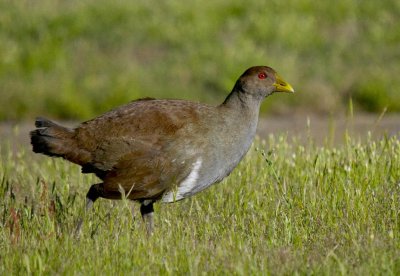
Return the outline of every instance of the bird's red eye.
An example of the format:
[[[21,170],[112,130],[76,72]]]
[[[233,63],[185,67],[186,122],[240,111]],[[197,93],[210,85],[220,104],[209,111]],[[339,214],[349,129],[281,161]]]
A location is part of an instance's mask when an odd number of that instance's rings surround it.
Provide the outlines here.
[[[265,79],[267,77],[266,73],[262,72],[258,74],[258,78],[261,79]]]

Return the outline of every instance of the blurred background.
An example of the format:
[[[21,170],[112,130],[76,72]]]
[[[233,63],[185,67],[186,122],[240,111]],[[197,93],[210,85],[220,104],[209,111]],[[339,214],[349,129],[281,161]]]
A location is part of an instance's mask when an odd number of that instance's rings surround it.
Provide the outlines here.
[[[116,106],[140,97],[181,98],[215,104],[221,103],[242,72],[252,65],[268,65],[276,69],[296,90],[296,94],[274,95],[263,104],[261,112],[273,114],[292,114],[307,113],[332,115],[346,112],[351,98],[356,112],[396,112],[400,112],[400,0],[361,0],[315,1],[308,0],[286,1],[223,0],[207,1],[171,1],[138,0],[134,1],[72,0],[10,1],[0,0],[0,121],[31,120],[38,115],[61,119],[84,120],[100,114]]]

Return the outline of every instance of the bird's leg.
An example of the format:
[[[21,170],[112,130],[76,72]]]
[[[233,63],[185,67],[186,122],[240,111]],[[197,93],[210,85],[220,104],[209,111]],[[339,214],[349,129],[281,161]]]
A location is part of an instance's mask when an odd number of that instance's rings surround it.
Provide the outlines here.
[[[153,207],[153,202],[147,202],[145,201],[141,203],[140,210],[143,220],[146,225],[147,234],[150,235],[153,233],[154,224],[153,217],[154,210]]]
[[[133,201],[131,203],[131,210],[132,220],[134,223],[135,219],[135,209],[134,206],[135,208],[134,204],[135,205]]]
[[[93,184],[90,188],[86,196],[86,197],[85,215],[93,206],[93,204],[98,198],[102,196],[103,184],[104,183],[100,183],[98,184]],[[81,228],[83,223],[83,217],[82,217],[78,219],[75,230],[75,236],[78,238],[81,232]]]

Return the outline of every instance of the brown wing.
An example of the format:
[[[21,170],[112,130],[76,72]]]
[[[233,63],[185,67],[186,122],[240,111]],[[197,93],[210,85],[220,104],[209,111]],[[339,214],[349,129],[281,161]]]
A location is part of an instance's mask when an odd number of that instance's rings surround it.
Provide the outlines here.
[[[95,172],[95,170],[111,170],[118,160],[133,149],[140,148],[145,145],[147,149],[160,150],[176,133],[184,124],[182,118],[188,117],[188,108],[180,110],[177,108],[171,108],[176,111],[168,111],[171,107],[178,106],[181,101],[151,100],[136,101],[106,113],[94,119],[81,124],[75,131],[75,139],[78,143],[80,148],[90,152],[92,158],[85,164],[81,164],[85,172]]]
[[[114,191],[118,191],[118,185],[124,187],[127,192],[131,190],[131,198],[152,198],[157,196],[188,174],[180,164],[190,160],[190,155],[179,153],[179,149],[170,145],[183,136],[186,136],[191,127],[198,119],[199,105],[194,106],[183,101],[151,100],[133,102],[80,125],[75,131],[79,147],[91,153],[91,160],[82,166],[82,171],[88,173],[94,173],[103,179],[105,188]]]

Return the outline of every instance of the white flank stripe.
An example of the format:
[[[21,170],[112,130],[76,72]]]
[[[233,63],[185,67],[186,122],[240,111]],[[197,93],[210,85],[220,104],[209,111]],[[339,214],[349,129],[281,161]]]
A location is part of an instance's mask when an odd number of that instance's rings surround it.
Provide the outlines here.
[[[191,191],[195,186],[199,176],[199,171],[201,167],[202,163],[202,161],[200,157],[194,164],[192,171],[190,173],[185,179],[179,186],[178,191],[178,195],[182,195],[186,193]]]
[[[180,183],[177,190],[170,191],[163,196],[163,201],[166,202],[171,202],[177,200],[179,200],[183,198],[185,194],[191,191],[195,188],[197,181],[199,177],[199,171],[201,167],[202,163],[202,161],[200,157],[193,165],[193,167],[191,171],[187,177]]]

